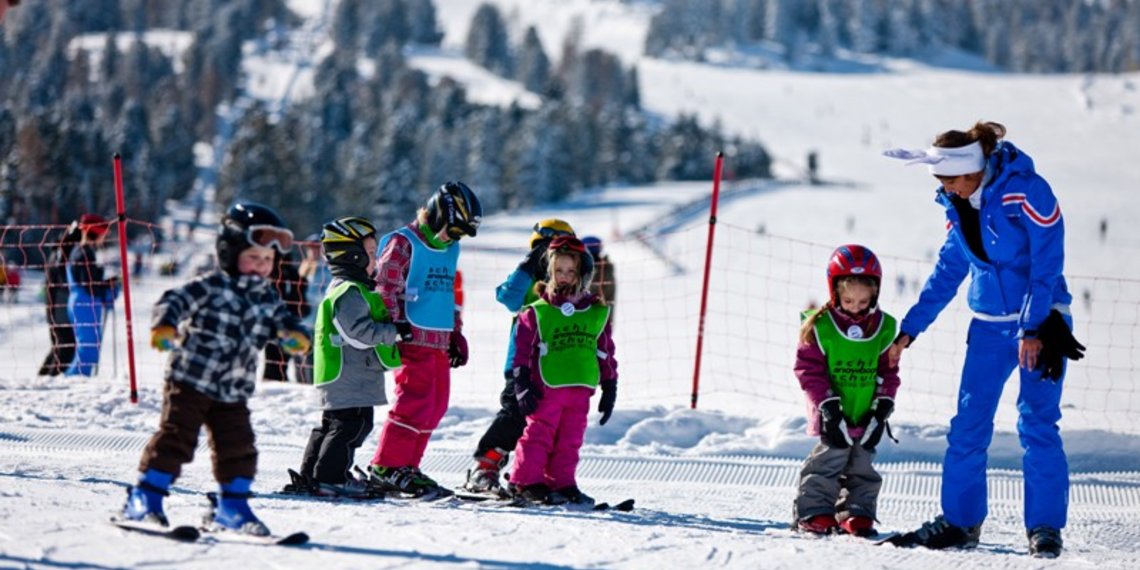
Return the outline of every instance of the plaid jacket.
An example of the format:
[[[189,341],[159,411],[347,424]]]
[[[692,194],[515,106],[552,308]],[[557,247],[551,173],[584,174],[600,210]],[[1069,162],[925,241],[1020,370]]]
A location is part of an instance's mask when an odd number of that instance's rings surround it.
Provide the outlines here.
[[[296,315],[286,307],[268,281],[257,276],[247,275],[232,277],[220,270],[197,278],[182,286],[166,291],[154,307],[152,326],[169,325],[179,328],[180,345],[171,351],[165,374],[167,381],[185,384],[217,401],[231,403],[246,401],[254,391],[259,354],[267,342],[275,339],[280,331],[293,330],[306,331]]]

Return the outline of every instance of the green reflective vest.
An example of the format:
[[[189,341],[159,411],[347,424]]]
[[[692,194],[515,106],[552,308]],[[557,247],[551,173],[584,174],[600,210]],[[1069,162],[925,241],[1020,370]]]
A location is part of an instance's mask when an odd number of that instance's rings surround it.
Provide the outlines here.
[[[371,318],[376,321],[390,320],[385,306],[379,293],[365,288],[360,282],[344,281],[329,291],[319,305],[316,318],[314,334],[315,343],[313,381],[315,386],[333,382],[340,378],[343,365],[343,341],[333,321],[335,303],[345,292],[354,287],[358,290],[368,304]],[[374,349],[379,360],[386,369],[393,369],[402,365],[396,345],[377,345]]]
[[[883,313],[878,329],[865,338],[853,338],[839,329],[830,311],[825,311],[814,323],[815,337],[827,360],[832,389],[839,397],[844,414],[851,424],[859,424],[869,410],[879,380],[877,374],[880,355],[889,348],[897,333],[897,322],[890,314]],[[808,311],[803,314],[804,318],[810,317],[816,311]]]
[[[600,381],[597,342],[609,318],[610,307],[595,303],[584,309],[576,309],[568,303],[560,307],[551,306],[544,298],[529,305],[535,309],[539,339],[539,366],[544,383],[552,387],[577,386],[596,388]]]

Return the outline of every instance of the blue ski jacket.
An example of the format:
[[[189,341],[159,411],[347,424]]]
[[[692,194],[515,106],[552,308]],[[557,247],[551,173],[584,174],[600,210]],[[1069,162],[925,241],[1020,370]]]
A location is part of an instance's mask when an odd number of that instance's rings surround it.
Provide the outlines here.
[[[936,191],[936,201],[946,209],[948,234],[939,254],[935,268],[923,287],[917,302],[907,313],[900,326],[900,331],[913,339],[926,329],[955,295],[967,273],[971,278],[967,303],[977,317],[988,320],[1018,321],[1019,337],[1033,336],[1053,306],[1069,306],[1072,298],[1062,274],[1064,257],[1064,227],[1059,205],[1048,183],[1035,172],[1032,159],[1009,142],[1002,141],[989,157],[986,166],[988,183],[982,189],[979,217],[982,245],[989,260],[982,260],[971,251],[963,234],[959,216],[951,201],[951,197],[941,185]]]

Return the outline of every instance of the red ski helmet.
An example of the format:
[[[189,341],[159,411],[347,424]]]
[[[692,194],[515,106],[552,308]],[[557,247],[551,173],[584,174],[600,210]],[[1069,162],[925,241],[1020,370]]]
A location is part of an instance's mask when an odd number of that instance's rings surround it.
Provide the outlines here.
[[[856,244],[840,245],[832,254],[827,265],[827,276],[830,298],[833,303],[838,303],[836,287],[840,278],[850,276],[863,276],[871,278],[878,289],[881,285],[882,270],[877,256],[869,249],[864,246]],[[877,306],[877,293],[873,296],[871,307]]]

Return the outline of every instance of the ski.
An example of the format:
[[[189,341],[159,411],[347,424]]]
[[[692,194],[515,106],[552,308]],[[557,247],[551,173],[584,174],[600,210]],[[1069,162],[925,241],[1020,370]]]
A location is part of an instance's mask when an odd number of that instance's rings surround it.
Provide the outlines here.
[[[272,535],[262,536],[249,534],[228,530],[220,530],[203,527],[199,529],[204,537],[219,542],[226,542],[265,545],[283,545],[288,546],[306,544],[310,538],[306,532],[297,532],[287,535]]]
[[[629,498],[612,505],[605,502],[595,504],[593,508],[594,511],[603,511],[612,510],[622,512],[630,512],[634,510],[635,503],[635,499]]]
[[[363,481],[359,487],[349,491],[337,485],[324,485],[311,481],[291,468],[287,470],[290,477],[290,483],[284,486],[280,491],[255,493],[255,497],[264,498],[314,500],[330,502],[362,502],[383,500],[387,494]]]
[[[172,527],[159,525],[151,522],[136,521],[112,517],[109,522],[118,528],[147,535],[165,538],[183,542],[194,542],[201,536],[199,530],[193,526],[185,525]]]
[[[380,502],[388,498],[384,495],[375,493],[370,493],[366,495],[352,495],[342,494],[338,495],[330,494],[308,493],[276,492],[260,492],[254,494],[254,498],[263,499],[294,500],[325,502],[334,503],[359,503]]]
[[[456,492],[441,486],[433,489],[429,489],[418,495],[412,494],[408,494],[397,491],[392,491],[388,497],[393,499],[407,501],[434,502],[444,499],[453,497]]]
[[[613,504],[606,502],[596,503],[592,505],[568,503],[553,504],[537,503],[518,497],[456,491],[453,496],[458,500],[481,503],[489,503],[496,507],[502,507],[525,508],[529,507],[544,508],[558,508],[569,511],[590,512],[610,511],[629,512],[633,510],[635,505],[635,499],[631,498]]]
[[[507,501],[512,497],[504,492],[474,492],[461,489],[454,491],[454,497],[461,500],[476,502],[497,501]]]

